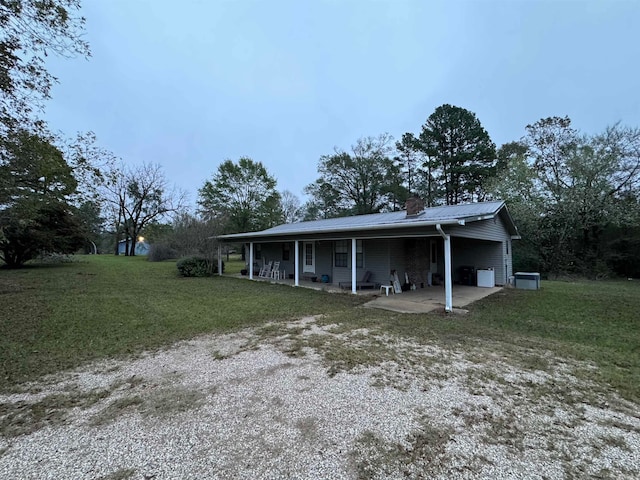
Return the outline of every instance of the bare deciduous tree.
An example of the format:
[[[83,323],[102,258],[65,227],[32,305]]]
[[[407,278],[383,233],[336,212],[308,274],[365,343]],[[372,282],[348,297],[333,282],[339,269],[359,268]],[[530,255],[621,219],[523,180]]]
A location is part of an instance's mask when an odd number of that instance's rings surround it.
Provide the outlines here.
[[[135,255],[135,249],[136,239],[145,226],[166,216],[184,209],[185,203],[185,193],[169,187],[163,171],[159,165],[146,163],[140,166],[130,169],[121,169],[111,173],[111,179],[107,185],[107,195],[110,205],[110,219],[116,231],[116,248],[121,235],[124,234],[127,242],[125,255]]]
[[[299,222],[302,218],[302,207],[299,198],[294,194],[287,190],[285,190],[280,193],[282,214],[284,223],[294,223]]]

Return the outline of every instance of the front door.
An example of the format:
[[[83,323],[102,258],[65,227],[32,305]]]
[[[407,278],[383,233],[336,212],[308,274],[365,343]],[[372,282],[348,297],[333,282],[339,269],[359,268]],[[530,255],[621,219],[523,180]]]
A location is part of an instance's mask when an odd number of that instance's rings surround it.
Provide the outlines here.
[[[303,242],[303,273],[315,273],[315,242]]]

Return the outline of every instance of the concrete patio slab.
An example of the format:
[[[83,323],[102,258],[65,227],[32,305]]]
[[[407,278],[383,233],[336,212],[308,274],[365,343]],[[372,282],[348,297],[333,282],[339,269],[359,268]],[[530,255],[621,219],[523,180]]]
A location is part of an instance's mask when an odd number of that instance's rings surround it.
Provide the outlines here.
[[[365,307],[382,309],[400,313],[428,313],[435,310],[444,309],[445,301],[445,294],[444,287],[440,286],[434,286],[387,296],[385,295],[380,296],[366,303]],[[502,287],[485,288],[469,286],[454,285],[452,294],[454,311],[459,310],[471,303],[502,290]]]

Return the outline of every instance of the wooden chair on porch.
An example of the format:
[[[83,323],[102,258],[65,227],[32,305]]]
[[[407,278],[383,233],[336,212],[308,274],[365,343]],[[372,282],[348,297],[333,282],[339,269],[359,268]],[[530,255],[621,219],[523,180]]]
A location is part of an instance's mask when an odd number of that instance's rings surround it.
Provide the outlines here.
[[[270,277],[273,263],[273,261],[266,263],[266,260],[263,266],[258,275],[259,277],[264,278],[268,278]]]

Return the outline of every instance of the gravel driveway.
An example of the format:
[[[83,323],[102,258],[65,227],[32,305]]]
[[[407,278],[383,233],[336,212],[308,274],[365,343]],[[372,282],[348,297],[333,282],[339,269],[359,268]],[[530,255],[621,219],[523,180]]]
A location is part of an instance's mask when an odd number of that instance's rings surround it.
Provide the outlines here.
[[[457,349],[415,343],[367,331],[350,331],[335,325],[320,326],[313,317],[272,328],[248,330],[229,335],[201,337],[133,360],[102,362],[24,386],[21,393],[0,396],[0,479],[156,479],[248,478],[257,479],[456,478],[640,478],[640,408],[573,374],[595,368],[556,358],[545,352],[534,352],[545,357],[545,369],[528,368],[521,360],[533,352],[519,351],[512,355],[500,354],[499,345]]]

